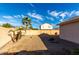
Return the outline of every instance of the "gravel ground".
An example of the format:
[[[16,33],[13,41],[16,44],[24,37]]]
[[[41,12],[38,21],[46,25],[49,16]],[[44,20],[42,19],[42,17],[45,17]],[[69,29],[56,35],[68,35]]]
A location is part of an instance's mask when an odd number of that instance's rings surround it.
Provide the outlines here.
[[[12,28],[6,28],[0,27],[0,49],[4,44],[5,46],[6,42],[8,42],[12,39],[10,38],[12,37],[8,36],[8,32],[10,29],[14,29]]]
[[[42,33],[44,34],[42,34],[38,36],[32,36],[34,35],[30,36],[31,35],[22,36],[22,38],[18,40],[18,41],[14,43],[11,41],[5,45],[1,50],[0,48],[0,53],[6,55],[7,54],[12,55],[10,54],[15,55],[69,55],[71,52],[70,53],[71,49],[79,47],[77,44],[67,41],[57,38],[53,38],[55,37]]]

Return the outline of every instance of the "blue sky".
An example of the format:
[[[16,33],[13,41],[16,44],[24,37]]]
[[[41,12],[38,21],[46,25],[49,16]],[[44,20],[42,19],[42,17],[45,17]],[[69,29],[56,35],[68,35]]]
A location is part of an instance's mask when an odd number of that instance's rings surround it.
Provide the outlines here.
[[[39,28],[40,25],[44,23],[48,23],[53,25],[55,29],[56,26],[57,28],[56,24],[58,24],[69,19],[70,18],[75,16],[79,16],[79,4],[77,3],[71,3],[73,4],[67,3],[49,3],[51,4],[47,3],[34,3],[36,4],[32,3],[10,3],[4,4],[6,3],[0,3],[0,24],[9,23],[15,26],[21,26],[22,25],[22,21],[21,23],[23,17],[27,16],[31,18],[32,20],[32,26],[35,28]]]

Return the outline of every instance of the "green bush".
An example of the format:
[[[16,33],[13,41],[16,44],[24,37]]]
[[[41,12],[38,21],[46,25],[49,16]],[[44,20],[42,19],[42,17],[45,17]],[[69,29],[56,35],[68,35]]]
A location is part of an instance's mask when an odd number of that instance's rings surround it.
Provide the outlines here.
[[[9,28],[13,27],[11,24],[7,23],[5,24],[3,24],[2,27]]]
[[[32,28],[32,30],[38,30],[38,28]]]

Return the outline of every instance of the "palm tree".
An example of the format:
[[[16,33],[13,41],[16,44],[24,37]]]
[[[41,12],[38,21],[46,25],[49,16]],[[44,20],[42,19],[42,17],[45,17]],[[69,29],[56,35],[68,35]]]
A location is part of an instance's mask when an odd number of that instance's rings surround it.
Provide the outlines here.
[[[26,26],[26,29],[29,29],[31,25],[31,19],[27,17],[24,17],[22,20],[22,24]]]

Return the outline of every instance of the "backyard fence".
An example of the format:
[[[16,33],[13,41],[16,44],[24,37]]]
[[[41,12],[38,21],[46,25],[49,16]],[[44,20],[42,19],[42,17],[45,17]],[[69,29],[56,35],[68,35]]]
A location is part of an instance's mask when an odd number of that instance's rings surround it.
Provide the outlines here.
[[[43,33],[51,35],[55,35],[55,34],[59,35],[59,30],[26,30],[25,36],[26,35],[39,35]]]

